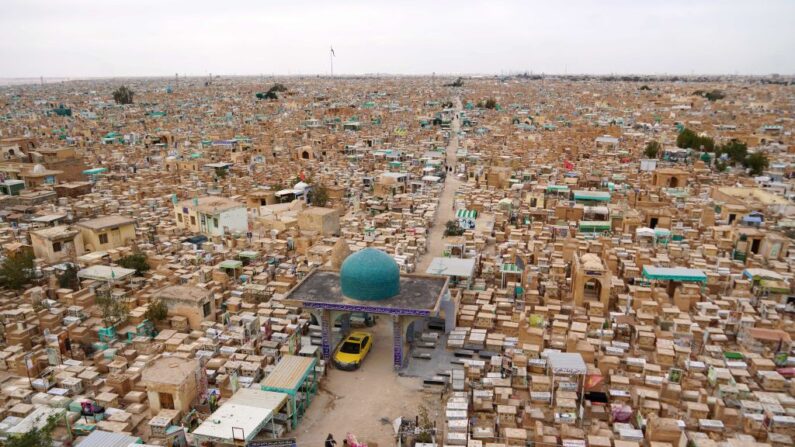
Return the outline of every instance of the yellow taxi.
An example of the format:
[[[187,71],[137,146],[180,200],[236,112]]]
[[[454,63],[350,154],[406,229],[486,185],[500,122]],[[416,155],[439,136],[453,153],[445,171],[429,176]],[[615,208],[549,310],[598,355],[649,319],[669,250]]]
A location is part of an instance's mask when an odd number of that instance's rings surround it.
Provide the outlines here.
[[[366,332],[352,332],[340,343],[333,356],[334,363],[337,368],[345,370],[354,370],[358,368],[368,353],[372,345],[372,335]]]

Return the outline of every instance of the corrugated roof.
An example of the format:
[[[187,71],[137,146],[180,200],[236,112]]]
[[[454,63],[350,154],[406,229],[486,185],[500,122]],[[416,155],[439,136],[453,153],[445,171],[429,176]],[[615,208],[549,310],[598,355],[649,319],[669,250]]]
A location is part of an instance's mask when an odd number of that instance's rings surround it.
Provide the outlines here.
[[[290,355],[286,355],[280,361],[273,370],[261,383],[262,389],[273,391],[295,391],[304,378],[311,370],[316,362],[316,358]]]
[[[76,447],[127,447],[131,444],[140,443],[140,438],[135,437],[113,432],[97,430],[94,431],[81,442]]]

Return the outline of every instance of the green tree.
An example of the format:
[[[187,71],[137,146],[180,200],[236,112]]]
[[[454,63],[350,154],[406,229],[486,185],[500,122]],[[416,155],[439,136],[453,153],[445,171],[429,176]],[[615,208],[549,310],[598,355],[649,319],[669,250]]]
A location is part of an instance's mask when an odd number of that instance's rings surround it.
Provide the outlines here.
[[[715,146],[714,140],[712,138],[705,136],[700,136],[690,129],[686,128],[677,136],[676,145],[681,148],[687,148],[699,150],[703,148],[705,151],[710,152],[714,150]]]
[[[716,89],[705,93],[703,95],[705,98],[712,102],[716,101],[725,97],[725,94],[721,91]]]
[[[721,154],[727,154],[733,163],[741,163],[745,161],[748,154],[747,145],[735,139],[732,140],[718,147],[718,152]]]
[[[464,234],[464,229],[460,227],[456,220],[450,220],[446,222],[444,236],[458,236]]]
[[[161,299],[156,299],[149,303],[147,310],[144,315],[145,318],[155,323],[165,320],[168,316],[168,310],[167,306]]]
[[[698,135],[689,128],[685,128],[677,137],[676,143],[677,147],[684,148],[692,148],[698,139]]]
[[[78,269],[73,263],[69,263],[64,271],[58,278],[59,286],[62,288],[66,288],[74,290],[78,290],[80,288],[80,284],[79,279],[77,275]]]
[[[649,141],[646,145],[644,151],[644,155],[648,158],[657,158],[661,147],[659,142],[655,141]]]
[[[34,427],[30,430],[18,435],[13,435],[0,445],[7,447],[52,447],[53,445],[52,433],[57,423],[58,416],[54,415],[47,419],[46,425],[42,428]]]
[[[34,273],[34,255],[29,251],[24,251],[6,258],[0,267],[0,285],[15,290],[20,290],[33,279]]]
[[[769,163],[768,157],[764,153],[760,152],[757,152],[750,155],[744,160],[743,164],[745,167],[750,169],[750,174],[755,176],[759,175],[768,167]]]
[[[728,166],[725,162],[719,159],[718,161],[717,159],[715,166],[718,172],[725,172]]]
[[[134,92],[127,87],[123,85],[117,89],[113,93],[113,98],[116,103],[124,105],[127,104],[132,104],[133,100]]]
[[[329,199],[327,187],[321,184],[320,185],[314,186],[311,191],[311,203],[315,206],[321,207],[325,207]]]
[[[148,263],[146,255],[142,253],[134,253],[118,260],[118,264],[124,268],[135,269],[135,276],[143,276],[144,272],[148,271],[150,267]]]
[[[102,313],[102,320],[105,327],[111,327],[115,325],[126,321],[129,312],[126,306],[119,300],[113,298],[109,291],[97,293],[95,297],[95,303],[100,309]]]

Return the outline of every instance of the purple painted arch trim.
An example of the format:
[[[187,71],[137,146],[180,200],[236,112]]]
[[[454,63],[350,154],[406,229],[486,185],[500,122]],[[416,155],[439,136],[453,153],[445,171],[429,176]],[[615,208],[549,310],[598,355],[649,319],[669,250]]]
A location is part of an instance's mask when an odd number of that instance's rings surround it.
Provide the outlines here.
[[[301,301],[303,307],[315,309],[321,309],[342,311],[355,312],[364,312],[394,315],[423,316],[430,316],[433,312],[429,310],[397,308],[393,308],[364,305],[353,305],[334,303],[328,303],[308,301]]]

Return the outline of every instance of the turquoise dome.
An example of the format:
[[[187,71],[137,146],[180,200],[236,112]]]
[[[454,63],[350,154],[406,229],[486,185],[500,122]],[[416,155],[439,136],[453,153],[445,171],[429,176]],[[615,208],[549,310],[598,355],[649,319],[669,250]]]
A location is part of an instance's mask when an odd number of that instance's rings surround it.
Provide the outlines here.
[[[350,298],[363,301],[378,301],[388,299],[398,295],[400,288],[400,271],[399,267],[393,258],[384,252],[373,248],[366,248],[347,257],[341,266],[340,275],[340,284],[343,295]]]

